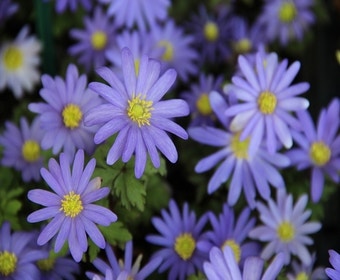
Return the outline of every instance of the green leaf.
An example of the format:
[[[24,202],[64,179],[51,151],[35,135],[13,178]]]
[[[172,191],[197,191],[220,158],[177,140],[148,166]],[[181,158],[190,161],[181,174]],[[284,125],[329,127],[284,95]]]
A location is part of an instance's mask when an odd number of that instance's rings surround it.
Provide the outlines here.
[[[132,235],[131,234],[124,226],[120,221],[118,221],[106,227],[104,226],[99,226],[99,228],[105,239],[108,243],[112,245],[123,244],[132,239]]]
[[[100,251],[100,248],[95,244],[94,243],[89,237],[88,239],[88,246],[89,244],[88,251],[89,261],[92,262],[96,259]],[[86,262],[85,257],[86,259],[86,255],[83,256],[83,261]]]

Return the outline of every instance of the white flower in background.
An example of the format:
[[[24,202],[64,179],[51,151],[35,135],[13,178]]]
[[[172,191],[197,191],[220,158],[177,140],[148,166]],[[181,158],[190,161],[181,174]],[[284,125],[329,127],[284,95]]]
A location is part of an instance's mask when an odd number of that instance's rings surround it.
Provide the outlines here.
[[[5,42],[0,45],[0,91],[3,90],[7,86],[13,93],[16,98],[22,98],[24,91],[29,92],[33,90],[34,85],[40,81],[40,75],[38,68],[40,61],[39,53],[41,49],[41,44],[35,36],[29,36],[29,30],[27,26],[24,26],[19,33],[14,41],[10,42]]]

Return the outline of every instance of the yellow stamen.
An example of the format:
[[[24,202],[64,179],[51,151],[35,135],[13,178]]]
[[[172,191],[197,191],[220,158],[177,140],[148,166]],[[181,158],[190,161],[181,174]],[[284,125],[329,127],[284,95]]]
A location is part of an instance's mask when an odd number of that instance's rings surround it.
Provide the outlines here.
[[[93,48],[98,51],[104,49],[107,43],[107,36],[105,32],[101,31],[97,31],[93,33],[91,37],[91,43]]]
[[[22,67],[24,59],[23,53],[22,52],[18,47],[14,46],[10,46],[4,51],[3,58],[4,65],[7,71],[15,71]]]
[[[211,114],[212,113],[212,109],[210,103],[208,94],[204,93],[200,95],[196,102],[196,106],[200,114],[207,116]]]
[[[176,238],[175,244],[175,248],[174,248],[176,252],[183,260],[187,260],[190,259],[196,247],[196,243],[194,239],[190,233],[183,233]]]
[[[215,42],[218,39],[219,35],[219,29],[216,23],[212,22],[213,21],[208,21],[204,26],[203,32],[206,39],[211,42]]]
[[[162,58],[163,60],[168,62],[173,60],[174,54],[174,48],[172,43],[166,40],[162,40],[158,42],[158,44],[159,46],[164,48],[164,52]]]
[[[282,242],[287,243],[294,239],[295,233],[295,229],[293,225],[289,222],[288,221],[284,221],[278,226],[277,230],[277,234],[279,238]]]
[[[26,161],[32,163],[36,161],[40,158],[40,147],[38,143],[36,141],[32,140],[26,140],[23,145],[22,148],[22,155],[25,160]]]
[[[226,245],[227,246],[231,247],[232,250],[235,258],[236,262],[239,262],[241,257],[241,249],[238,243],[234,242],[236,241],[232,239],[229,239],[225,241],[222,246],[222,251]]]
[[[238,41],[233,44],[234,50],[239,54],[246,53],[250,51],[252,46],[251,41],[245,38]]]
[[[306,273],[305,272],[302,272],[298,273],[295,279],[298,280],[309,280],[310,279]]]
[[[60,211],[63,211],[66,217],[67,216],[73,218],[80,214],[83,209],[83,207],[80,195],[75,193],[73,192],[75,191],[71,191],[71,192],[65,195],[61,201],[61,206]]]
[[[292,1],[282,3],[281,7],[280,7],[278,15],[280,20],[281,21],[285,23],[289,23],[293,21],[296,18],[297,14],[297,10],[293,2]]]
[[[266,115],[271,114],[275,111],[277,103],[277,99],[275,95],[272,92],[268,91],[263,91],[259,96],[257,100],[258,107],[261,113],[266,114]]]
[[[152,101],[145,100],[145,98],[141,98],[141,95],[137,95],[137,96],[132,98],[132,100],[128,100],[128,103],[127,114],[131,120],[138,124],[139,128],[140,127],[144,125],[150,125],[151,112],[153,109],[152,105],[154,105]]]
[[[16,269],[17,262],[17,258],[15,254],[7,251],[4,251],[0,252],[0,277],[1,275],[6,277],[13,273]]]
[[[248,151],[250,139],[250,137],[249,137],[242,141],[240,141],[240,132],[238,132],[233,135],[230,146],[232,151],[233,151],[235,157],[239,159],[247,159],[248,157]]]
[[[312,144],[309,151],[309,153],[310,157],[314,164],[318,166],[322,166],[324,165],[330,160],[331,156],[331,152],[330,148],[323,142],[321,141],[317,141],[313,143]]]
[[[62,114],[64,124],[67,128],[72,129],[76,128],[79,126],[83,116],[82,112],[79,106],[74,104],[70,103],[63,109]]]

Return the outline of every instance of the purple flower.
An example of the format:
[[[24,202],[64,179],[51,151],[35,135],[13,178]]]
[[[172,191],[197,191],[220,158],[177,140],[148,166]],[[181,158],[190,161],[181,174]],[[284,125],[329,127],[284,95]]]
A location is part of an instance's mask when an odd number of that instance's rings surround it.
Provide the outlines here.
[[[338,253],[334,250],[329,250],[329,261],[332,266],[331,268],[329,267],[328,266],[325,270],[325,272],[330,279],[332,280],[336,280],[340,279],[340,254]]]
[[[47,253],[41,250],[37,250],[33,248],[31,243],[36,235],[34,233],[17,231],[11,234],[10,224],[6,222],[2,224],[0,231],[0,279],[7,280],[34,280],[39,279],[39,271],[34,262],[47,257]]]
[[[58,76],[54,79],[50,76],[46,74],[41,77],[43,87],[40,91],[40,95],[46,102],[33,103],[29,104],[29,108],[32,112],[40,114],[41,129],[45,132],[41,143],[42,149],[47,149],[52,148],[53,154],[58,154],[61,149],[72,159],[76,149],[83,149],[89,154],[93,153],[95,146],[93,139],[94,133],[98,127],[86,127],[83,122],[83,117],[89,110],[98,106],[102,102],[97,95],[87,88],[87,78],[84,74],[79,76],[78,71],[75,65],[71,64],[67,67],[66,78],[65,80]]]
[[[194,41],[194,37],[190,35],[185,34],[183,29],[177,26],[173,20],[167,20],[164,25],[156,24],[152,26],[151,33],[154,38],[153,39],[155,43],[154,47],[163,50],[161,58],[163,68],[166,69],[172,67],[178,72],[179,78],[185,82],[188,81],[190,75],[197,74],[198,68],[197,62],[199,57],[198,52],[193,48]]]
[[[62,13],[64,12],[68,9],[70,9],[70,11],[75,12],[78,8],[79,3],[83,8],[84,8],[89,11],[92,7],[92,0],[56,0],[55,3],[55,9],[57,12],[58,13]]]
[[[115,28],[113,21],[108,18],[107,14],[102,12],[101,8],[97,7],[94,11],[93,18],[87,17],[84,18],[84,23],[85,29],[73,29],[69,32],[72,38],[78,40],[78,42],[72,46],[68,50],[71,55],[78,56],[79,58],[78,60],[80,64],[84,65],[87,71],[90,72],[93,68],[97,68],[106,64],[106,59],[105,54],[106,50],[110,49],[114,46]]]
[[[100,259],[95,259],[93,262],[94,266],[103,274],[110,279],[115,279],[128,280],[126,279],[142,280],[147,279],[148,276],[153,273],[160,264],[162,260],[160,257],[151,259],[143,268],[140,268],[141,263],[142,259],[141,253],[132,265],[133,253],[133,245],[132,241],[128,241],[125,246],[124,261],[118,260],[113,251],[111,246],[107,245],[105,249],[106,255],[108,259],[110,265]],[[96,275],[87,271],[87,275],[91,280]],[[108,277],[109,274],[112,277]]]
[[[267,39],[267,41],[272,42],[277,39],[284,46],[294,39],[302,40],[305,32],[306,32],[311,24],[315,22],[315,17],[312,11],[312,8],[314,1],[308,0],[266,0],[262,12],[258,18],[256,24]]]
[[[3,147],[3,157],[1,160],[1,164],[5,166],[12,167],[21,172],[21,174],[23,181],[27,182],[31,180],[40,181],[40,170],[43,165],[43,158],[41,154],[41,142],[43,135],[40,126],[40,121],[36,118],[30,126],[26,118],[22,117],[20,120],[20,127],[17,127],[14,123],[6,121],[5,126],[5,130],[0,137],[0,143]]]
[[[309,168],[311,168],[311,195],[313,202],[318,202],[322,196],[324,184],[324,175],[326,174],[337,184],[340,180],[339,172],[340,170],[340,137],[339,133],[340,123],[339,117],[340,113],[340,99],[336,98],[329,104],[328,108],[323,109],[320,113],[316,127],[315,126],[311,116],[307,111],[298,112],[298,118],[302,125],[302,132],[293,132],[293,138],[299,147],[290,150],[287,153],[293,165],[296,165],[298,170]]]
[[[144,1],[136,0],[99,0],[99,2],[104,3],[109,5],[107,13],[115,17],[115,20],[118,26],[122,27],[126,26],[131,29],[135,23],[140,30],[145,31],[149,27],[153,26],[159,20],[163,21],[167,18],[168,14],[168,9],[171,4],[171,0],[142,0]]]
[[[12,0],[1,0],[0,3],[0,26],[9,18],[18,11],[19,7],[20,6],[16,3],[13,3]]]
[[[243,265],[245,259],[249,256],[257,256],[260,252],[260,247],[258,243],[254,242],[247,242],[246,239],[250,230],[254,227],[256,221],[255,218],[250,218],[251,211],[248,207],[244,208],[238,217],[235,217],[234,210],[225,203],[223,206],[223,211],[217,218],[213,213],[209,213],[210,224],[212,225],[212,230],[206,231],[205,234],[205,238],[197,244],[198,249],[208,253],[211,249],[211,248],[216,246],[222,249],[229,245],[232,249],[236,260],[240,265]]]
[[[134,153],[135,157],[135,177],[140,178],[144,171],[148,153],[153,164],[157,168],[161,165],[157,148],[171,162],[176,162],[178,157],[176,148],[166,132],[170,132],[183,139],[187,139],[187,134],[184,129],[169,118],[189,115],[189,111],[186,101],[175,99],[163,101],[161,99],[173,84],[176,78],[176,71],[172,69],[167,70],[160,78],[160,63],[145,56],[141,58],[139,68],[136,69],[134,59],[129,49],[125,48],[122,51],[122,68],[124,79],[122,83],[109,68],[101,68],[97,72],[102,78],[108,82],[109,86],[99,82],[92,82],[89,87],[105,99],[106,103],[94,108],[85,116],[86,125],[101,125],[94,137],[94,142],[98,144],[118,132],[116,139],[107,156],[107,164],[112,165],[121,157],[123,162],[128,162]]]
[[[37,241],[38,245],[44,245],[56,235],[54,250],[58,252],[67,240],[72,257],[78,262],[81,260],[83,254],[88,248],[86,232],[98,247],[104,248],[106,244],[104,237],[96,226],[96,224],[107,226],[116,221],[118,216],[106,208],[92,203],[98,201],[109,194],[110,189],[106,187],[100,188],[100,177],[90,180],[96,164],[95,159],[91,159],[84,169],[84,150],[79,150],[76,154],[74,159],[72,172],[69,159],[64,153],[60,153],[59,164],[52,157],[48,163],[49,170],[42,168],[41,173],[42,177],[54,192],[38,189],[28,191],[28,198],[33,202],[46,207],[30,214],[26,219],[31,223],[52,219],[41,232]]]
[[[254,154],[264,141],[270,153],[274,153],[282,143],[285,148],[291,148],[293,143],[290,128],[299,129],[301,125],[298,120],[290,113],[307,109],[309,105],[308,99],[296,97],[309,89],[309,84],[306,82],[302,82],[292,85],[291,84],[300,68],[300,63],[296,61],[287,69],[288,62],[286,59],[279,63],[277,54],[274,53],[264,56],[259,51],[256,56],[255,70],[250,62],[244,56],[240,55],[238,59],[238,64],[242,72],[242,76],[235,76],[231,79],[233,84],[232,88],[236,96],[241,102],[231,106],[226,111],[226,115],[234,117],[231,123],[231,131],[242,131],[240,138],[242,141],[251,136],[250,145],[249,143],[250,154]]]
[[[161,257],[163,261],[159,269],[160,274],[161,273],[169,269],[168,278],[169,280],[178,279],[182,280],[191,274],[195,273],[195,269],[202,270],[202,266],[203,262],[206,257],[206,253],[202,252],[197,249],[197,244],[203,239],[202,231],[207,221],[207,215],[203,215],[197,222],[195,212],[189,210],[189,206],[186,202],[181,213],[175,201],[171,200],[169,203],[169,212],[164,209],[161,211],[162,219],[158,217],[152,218],[152,222],[160,234],[158,235],[151,234],[146,237],[148,242],[164,247],[154,254],[154,257]]]
[[[281,168],[289,165],[289,158],[279,153],[270,154],[261,147],[252,155],[248,152],[251,139],[251,137],[241,141],[240,135],[243,133],[237,132],[231,132],[227,129],[223,129],[206,126],[202,127],[197,127],[189,128],[188,132],[191,138],[200,143],[216,147],[221,147],[220,150],[200,160],[195,167],[195,171],[199,173],[204,172],[209,170],[221,162],[208,183],[208,193],[210,194],[217,190],[221,184],[231,178],[228,195],[228,203],[231,207],[238,201],[242,188],[248,203],[252,209],[255,205],[256,188],[263,199],[268,199],[270,195],[269,183],[277,188],[285,188],[285,184],[280,173],[276,168]],[[229,123],[223,119],[223,115],[228,105],[218,93],[212,92],[210,96],[211,106],[221,122],[226,128]]]
[[[258,257],[248,257],[245,262],[242,272],[235,258],[232,248],[228,246],[226,246],[223,251],[217,247],[213,247],[210,252],[210,261],[204,263],[204,271],[206,275],[208,280],[250,280],[248,279],[257,280],[275,280],[279,274],[284,264],[284,258],[283,253],[279,253],[266,268],[265,272],[263,274],[264,260]]]
[[[278,190],[276,203],[270,198],[267,202],[268,206],[260,202],[257,203],[257,209],[260,215],[260,218],[263,224],[258,226],[250,231],[249,236],[250,237],[267,243],[261,254],[262,259],[268,260],[275,253],[283,252],[285,256],[285,263],[289,264],[292,255],[297,256],[304,265],[309,265],[312,261],[311,255],[305,245],[309,245],[313,244],[313,240],[306,234],[311,234],[316,232],[321,228],[321,224],[317,222],[305,222],[312,215],[310,210],[304,210],[308,201],[307,195],[302,195],[298,200],[294,206],[292,194],[286,194],[284,190]]]

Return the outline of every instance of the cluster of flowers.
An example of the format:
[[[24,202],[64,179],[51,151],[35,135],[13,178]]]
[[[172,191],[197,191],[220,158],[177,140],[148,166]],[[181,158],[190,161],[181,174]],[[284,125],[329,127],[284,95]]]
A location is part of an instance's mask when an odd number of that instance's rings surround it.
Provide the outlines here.
[[[315,267],[317,260],[316,252],[312,252],[312,235],[320,230],[321,222],[311,219],[312,212],[306,204],[320,202],[324,194],[326,180],[335,185],[340,182],[340,98],[334,98],[320,112],[316,122],[308,109],[311,102],[300,96],[309,90],[309,82],[296,82],[301,65],[299,61],[291,63],[269,48],[276,42],[284,48],[291,42],[302,41],[309,28],[316,20],[313,10],[313,0],[266,0],[252,22],[237,13],[237,1],[218,1],[210,6],[200,5],[190,19],[182,26],[171,13],[175,5],[168,0],[55,0],[55,16],[62,18],[66,13],[83,14],[83,28],[71,28],[68,37],[77,42],[64,47],[68,57],[64,75],[40,74],[41,54],[47,46],[30,33],[28,25],[23,26],[14,40],[0,42],[0,90],[14,95],[18,100],[28,102],[17,123],[7,119],[0,134],[1,166],[7,170],[13,169],[25,185],[24,216],[19,222],[18,230],[11,231],[12,221],[0,220],[0,279],[77,279],[78,275],[90,279],[131,279],[140,280],[159,275],[169,279],[276,279],[284,276],[290,279],[340,279],[340,255],[334,250],[329,250],[331,268]],[[121,198],[110,185],[102,187],[102,178],[96,175],[96,150],[109,145],[104,161],[107,166],[134,163],[134,180],[142,180],[151,169],[161,169],[163,157],[175,164],[188,150],[175,148],[183,140],[192,141],[192,151],[198,159],[192,171],[208,178],[205,189],[210,200],[214,201],[213,194],[226,195],[226,200],[215,199],[215,209],[186,202],[180,207],[174,190],[167,202],[167,208],[159,207],[161,217],[157,214],[148,222],[158,234],[148,232],[145,236],[138,236],[137,230],[127,242],[108,242],[106,228],[120,220],[118,205]],[[310,169],[310,191],[301,190],[302,195],[295,197],[286,185],[285,172],[296,174]],[[13,20],[21,5],[13,0],[0,0],[0,27]],[[156,247],[145,250],[149,260],[144,264],[140,253],[133,263],[136,252],[133,247],[142,240]],[[88,259],[89,246],[98,248],[93,261]],[[35,0],[40,10],[54,2]],[[203,146],[218,150],[205,156]],[[28,188],[32,182],[39,184],[42,188]],[[125,260],[119,259],[123,247]],[[40,81],[39,95],[34,95]],[[36,222],[41,228],[31,229]],[[232,69],[229,76],[225,68]],[[179,117],[187,121],[174,121]]]

